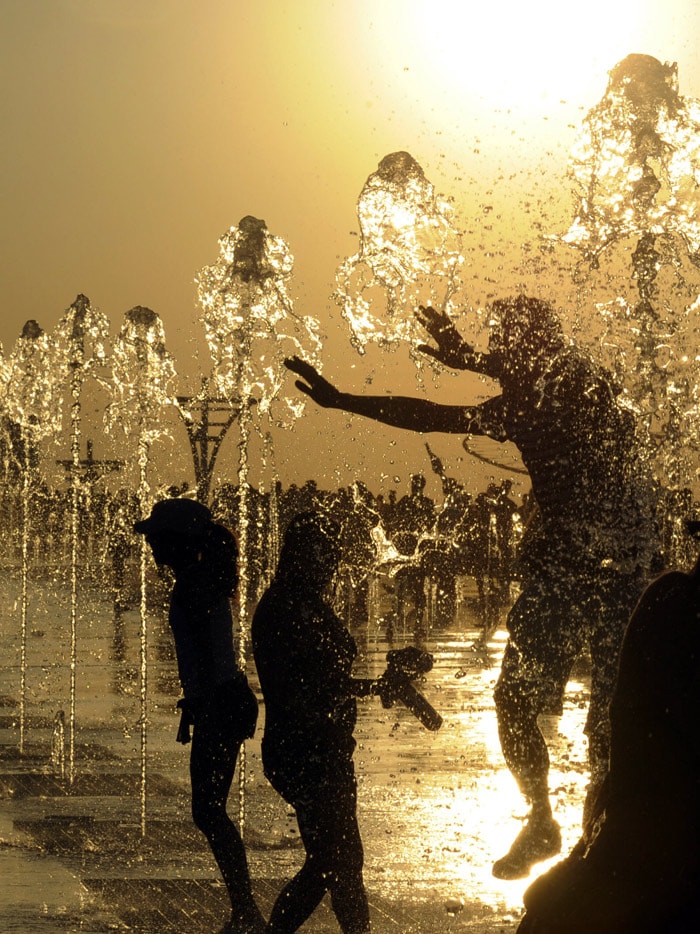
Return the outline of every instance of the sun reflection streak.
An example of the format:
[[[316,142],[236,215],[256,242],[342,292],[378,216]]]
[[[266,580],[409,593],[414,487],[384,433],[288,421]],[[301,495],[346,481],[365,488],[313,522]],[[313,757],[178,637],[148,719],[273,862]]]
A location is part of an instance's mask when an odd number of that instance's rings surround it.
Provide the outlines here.
[[[583,731],[588,707],[589,677],[587,661],[578,661],[567,688],[562,716],[543,717],[540,722],[551,756],[550,784],[553,810],[562,830],[562,856],[536,864],[526,880],[500,881],[491,875],[493,861],[509,849],[517,823],[525,819],[527,808],[502,758],[493,695],[508,634],[499,627],[484,648],[480,648],[479,629],[441,633],[427,642],[438,662],[426,681],[425,692],[446,719],[439,733],[417,735],[410,717],[397,719],[375,758],[365,742],[361,723],[357,760],[360,787],[361,825],[371,826],[373,843],[365,854],[375,890],[388,897],[406,898],[407,884],[416,899],[439,900],[448,916],[452,906],[469,906],[475,922],[488,916],[515,924],[523,911],[522,895],[529,884],[567,853],[579,839],[581,817],[588,777],[587,742]],[[380,784],[373,780],[374,768],[383,777]]]

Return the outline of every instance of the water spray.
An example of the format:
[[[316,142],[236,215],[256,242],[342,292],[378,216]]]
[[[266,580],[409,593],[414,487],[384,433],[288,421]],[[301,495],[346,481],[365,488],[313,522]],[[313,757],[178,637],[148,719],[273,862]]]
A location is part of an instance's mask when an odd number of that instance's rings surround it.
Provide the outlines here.
[[[163,408],[176,404],[174,391],[175,373],[174,365],[165,345],[164,327],[158,315],[150,309],[137,305],[126,313],[124,323],[114,343],[112,355],[112,388],[114,400],[106,410],[106,425],[109,431],[119,426],[125,434],[135,439],[139,480],[138,497],[142,516],[150,512],[151,498],[147,474],[151,445],[166,434],[162,427]],[[144,837],[146,832],[147,736],[148,731],[147,600],[146,574],[148,563],[148,545],[143,537],[140,553],[140,722],[141,744],[141,832]]]
[[[220,254],[215,263],[200,270],[196,277],[199,304],[213,363],[210,381],[215,391],[239,407],[238,476],[238,502],[239,584],[237,600],[238,656],[241,669],[246,667],[249,628],[247,615],[249,511],[248,507],[249,451],[252,429],[262,432],[264,421],[288,428],[304,408],[298,401],[279,397],[285,375],[284,358],[299,353],[316,361],[320,347],[317,322],[312,318],[295,314],[287,287],[293,271],[293,258],[284,240],[270,233],[264,220],[248,215],[219,239]],[[239,824],[243,835],[245,819],[245,749],[243,745],[239,761]]]

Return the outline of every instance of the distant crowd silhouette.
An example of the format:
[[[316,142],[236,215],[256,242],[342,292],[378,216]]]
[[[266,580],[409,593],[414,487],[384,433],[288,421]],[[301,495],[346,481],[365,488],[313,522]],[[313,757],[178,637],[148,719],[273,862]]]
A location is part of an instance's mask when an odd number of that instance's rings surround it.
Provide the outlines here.
[[[368,621],[370,577],[381,572],[397,595],[397,617],[404,626],[441,626],[454,622],[456,609],[456,582],[461,575],[474,578],[478,595],[477,617],[487,630],[495,627],[499,612],[507,605],[510,584],[516,577],[515,559],[523,509],[527,510],[528,496],[522,508],[510,496],[510,480],[490,484],[474,496],[454,478],[441,477],[442,497],[435,500],[425,495],[426,477],[418,471],[411,476],[407,493],[374,494],[361,480],[335,490],[325,490],[314,480],[284,488],[279,481],[272,492],[262,492],[251,486],[247,491],[247,598],[256,601],[271,578],[280,542],[293,516],[306,511],[318,511],[340,525],[339,587],[344,619],[353,625]],[[84,572],[100,579],[113,593],[117,608],[125,608],[139,597],[134,590],[139,548],[133,525],[141,512],[137,493],[124,487],[114,492],[98,485],[81,491],[78,526]],[[47,567],[64,565],[70,558],[72,491],[41,484],[31,490],[29,503],[28,560]],[[17,486],[0,487],[0,558],[11,564],[21,559],[21,501]],[[240,519],[238,485],[223,482],[214,492],[210,508],[215,518],[235,533]],[[192,498],[193,492],[184,484],[161,492]]]

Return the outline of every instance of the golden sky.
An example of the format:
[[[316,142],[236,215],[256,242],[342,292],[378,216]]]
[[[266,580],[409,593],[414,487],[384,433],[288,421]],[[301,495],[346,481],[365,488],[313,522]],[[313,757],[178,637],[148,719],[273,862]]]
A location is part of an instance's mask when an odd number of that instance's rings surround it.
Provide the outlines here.
[[[118,329],[128,308],[143,304],[160,313],[184,388],[207,364],[195,299],[194,274],[218,257],[217,239],[246,213],[263,217],[273,233],[285,239],[296,259],[291,291],[298,311],[318,315],[326,337],[325,372],[345,387],[413,391],[416,382],[407,355],[354,354],[338,309],[330,298],[337,265],[357,248],[356,200],[365,180],[387,152],[409,150],[441,193],[452,199],[465,236],[470,303],[525,289],[562,303],[583,301],[570,280],[571,257],[555,254],[548,269],[527,267],[522,244],[536,244],[543,233],[562,233],[573,218],[565,164],[582,119],[604,93],[609,68],[633,51],[678,63],[681,95],[700,97],[700,6],[695,0],[591,0],[577,5],[545,0],[474,3],[463,0],[257,0],[0,0],[2,255],[0,339],[7,354],[28,317],[51,330],[78,293],[85,293]],[[309,411],[276,458],[284,475],[298,482],[318,474],[318,454],[339,462],[328,470],[329,482],[365,475],[377,485],[406,487],[412,469],[429,470],[420,440],[354,420],[337,413]],[[457,472],[472,469],[457,457],[457,440],[431,441]],[[444,382],[442,398],[459,392],[459,382]]]

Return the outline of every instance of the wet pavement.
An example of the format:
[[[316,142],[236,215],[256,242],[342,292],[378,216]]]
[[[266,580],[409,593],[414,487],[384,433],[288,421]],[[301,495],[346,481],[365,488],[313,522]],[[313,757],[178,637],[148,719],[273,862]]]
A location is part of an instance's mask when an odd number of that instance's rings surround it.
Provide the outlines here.
[[[148,611],[147,762],[145,786],[141,770],[139,608],[117,612],[99,585],[82,585],[78,607],[74,756],[70,761],[70,595],[53,574],[32,579],[27,603],[26,710],[24,750],[19,755],[20,584],[17,572],[0,571],[0,874],[0,930],[9,933],[130,931],[148,934],[216,932],[226,918],[227,899],[211,855],[189,816],[187,749],[175,743],[178,688],[172,644],[162,609]],[[359,783],[359,817],[366,857],[366,879],[375,934],[468,931],[483,934],[515,931],[522,912],[522,892],[530,881],[502,882],[491,877],[491,864],[508,849],[526,811],[500,755],[492,696],[506,635],[500,627],[481,650],[475,587],[465,580],[455,622],[448,629],[429,631],[421,644],[435,655],[435,666],[420,689],[445,718],[441,731],[429,734],[403,706],[385,710],[376,698],[359,701],[356,761]],[[264,913],[268,912],[278,891],[299,865],[302,853],[293,816],[265,781],[259,760],[263,710],[257,734],[245,747],[244,781],[237,776],[228,810],[243,821],[254,887]],[[585,664],[569,684],[563,715],[543,723],[550,741],[552,802],[567,849],[577,840],[586,776],[586,746],[583,731],[588,694]],[[409,627],[395,626],[388,640],[385,621],[392,604],[386,581],[378,580],[370,625],[354,632],[361,653],[357,676],[380,675],[387,649],[416,643]],[[324,932],[339,929],[326,901],[302,930]],[[260,693],[252,667],[251,684]]]

